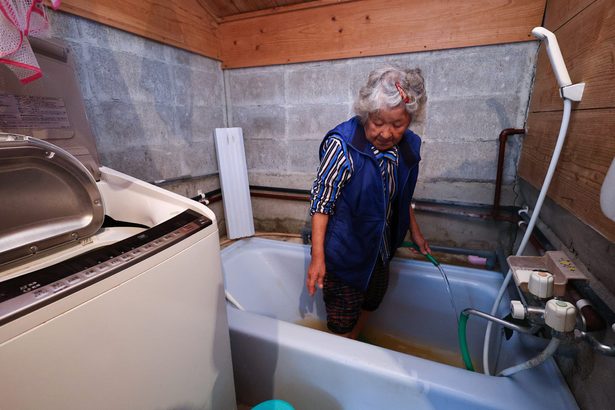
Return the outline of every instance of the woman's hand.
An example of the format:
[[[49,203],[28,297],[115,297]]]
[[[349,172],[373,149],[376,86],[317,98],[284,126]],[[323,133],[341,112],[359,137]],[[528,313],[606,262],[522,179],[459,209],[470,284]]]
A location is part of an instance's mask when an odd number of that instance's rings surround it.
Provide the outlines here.
[[[307,271],[306,285],[309,293],[312,297],[316,290],[316,285],[320,288],[324,287],[325,267],[325,262],[324,239],[329,217],[327,214],[315,213],[312,217],[312,238],[311,261]]]
[[[413,242],[419,247],[421,253],[425,255],[426,254],[431,254],[431,250],[427,242],[420,231],[418,231],[411,233],[411,234]]]
[[[306,285],[310,296],[313,296],[316,290],[316,286],[322,289],[324,284],[325,270],[325,262],[324,257],[316,256],[313,255],[310,264],[308,268],[307,274]]]
[[[410,227],[409,227],[412,240],[419,248],[421,253],[425,255],[426,254],[431,254],[431,250],[427,242],[423,236],[421,231],[416,220],[412,206],[411,206],[409,210],[410,220]]]

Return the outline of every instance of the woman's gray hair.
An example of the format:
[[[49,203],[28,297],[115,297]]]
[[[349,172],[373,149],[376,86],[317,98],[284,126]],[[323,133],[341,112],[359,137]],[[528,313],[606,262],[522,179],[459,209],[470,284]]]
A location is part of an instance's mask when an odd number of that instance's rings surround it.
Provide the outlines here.
[[[372,71],[369,75],[366,85],[361,88],[354,104],[354,111],[361,119],[364,124],[367,121],[369,114],[380,110],[393,108],[403,104],[407,113],[412,114],[419,110],[426,100],[426,96],[424,80],[420,69],[400,69],[393,67],[385,67]]]

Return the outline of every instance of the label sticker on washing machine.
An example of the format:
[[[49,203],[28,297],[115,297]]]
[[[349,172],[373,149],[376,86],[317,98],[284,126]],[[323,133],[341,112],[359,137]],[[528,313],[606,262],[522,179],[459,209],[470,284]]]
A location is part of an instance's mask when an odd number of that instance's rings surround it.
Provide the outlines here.
[[[13,129],[66,129],[71,128],[65,104],[63,99],[58,97],[27,96],[17,95],[0,94],[0,129],[4,130]]]

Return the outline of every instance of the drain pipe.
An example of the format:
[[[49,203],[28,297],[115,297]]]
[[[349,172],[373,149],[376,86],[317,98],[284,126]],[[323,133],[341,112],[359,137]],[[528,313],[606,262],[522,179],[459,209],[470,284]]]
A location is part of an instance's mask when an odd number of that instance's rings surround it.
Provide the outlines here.
[[[554,174],[565,139],[570,119],[572,101],[581,101],[585,83],[572,84],[563,60],[555,35],[543,27],[537,27],[532,30],[532,34],[539,39],[545,41],[549,58],[560,88],[560,94],[564,103],[562,120],[555,148],[538,198],[531,218],[516,255],[522,255],[528,242],[547,194],[552,179]],[[489,350],[492,322],[488,322],[483,348],[483,359],[484,371],[485,375],[491,375],[489,365]],[[509,269],[491,309],[491,315],[495,315],[499,307],[500,303],[512,277],[512,270]]]

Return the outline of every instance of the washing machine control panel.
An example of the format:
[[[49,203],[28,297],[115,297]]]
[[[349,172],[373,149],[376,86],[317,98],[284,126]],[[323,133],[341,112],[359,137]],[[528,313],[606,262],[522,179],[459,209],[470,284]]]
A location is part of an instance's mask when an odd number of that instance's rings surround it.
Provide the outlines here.
[[[8,322],[108,277],[144,260],[181,241],[212,224],[210,219],[191,210],[187,210],[162,223],[121,241],[85,253],[45,268],[0,282],[0,325]]]

